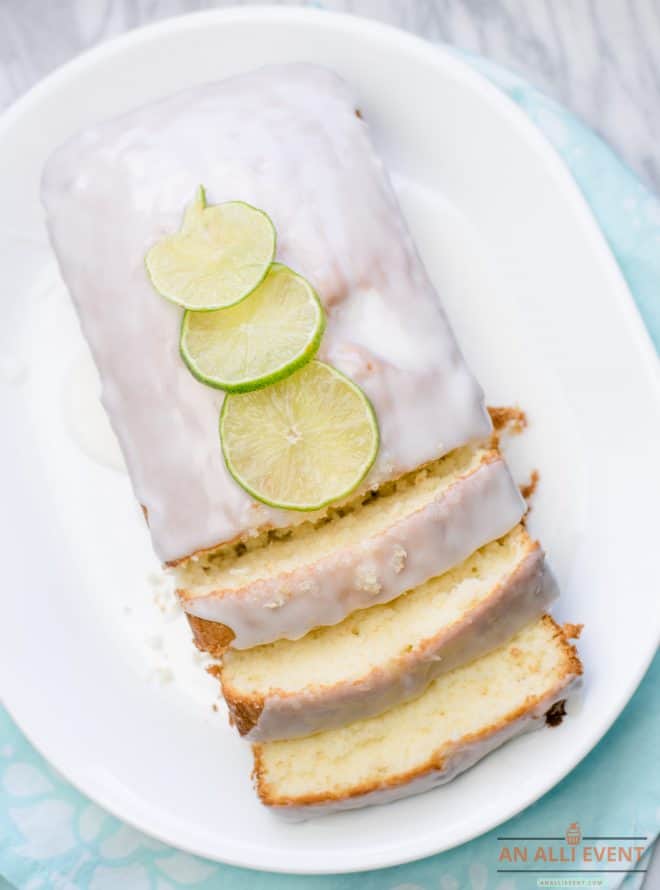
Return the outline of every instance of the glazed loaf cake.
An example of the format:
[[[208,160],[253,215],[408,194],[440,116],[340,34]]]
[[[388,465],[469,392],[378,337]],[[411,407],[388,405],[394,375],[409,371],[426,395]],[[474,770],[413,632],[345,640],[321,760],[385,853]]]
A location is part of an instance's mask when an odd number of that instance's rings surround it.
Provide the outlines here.
[[[582,673],[582,666],[564,631],[547,615],[523,629],[504,646],[435,680],[422,695],[382,714],[341,728],[303,738],[254,744],[254,777],[261,802],[290,819],[302,819],[330,812],[389,802],[445,783],[509,739],[525,731],[543,726],[547,718],[552,725],[560,719],[563,701]]]
[[[556,594],[555,582],[546,566],[542,550],[519,525],[502,539],[488,544],[452,570],[405,593],[388,604],[359,611],[335,626],[316,629],[298,641],[282,641],[247,650],[227,652],[216,670],[232,717],[241,734],[252,740],[271,740],[312,734],[373,716],[422,692],[434,678],[507,642],[519,629],[542,615]]]
[[[467,369],[437,297],[413,245],[382,164],[371,143],[365,121],[356,115],[357,99],[337,75],[316,65],[273,66],[182,92],[86,130],[63,145],[47,163],[41,188],[48,226],[63,277],[71,293],[101,376],[103,402],[122,448],[137,498],[145,509],[155,551],[164,563],[177,563],[197,552],[230,542],[247,542],[262,532],[307,521],[308,514],[270,508],[253,500],[228,474],[218,443],[218,417],[224,394],[195,380],[178,354],[181,311],[156,293],[145,271],[145,255],[153,244],[179,228],[183,211],[202,183],[210,204],[241,200],[267,212],[277,231],[277,259],[303,275],[319,293],[328,321],[319,356],[363,388],[374,407],[380,430],[380,451],[363,490],[400,477],[467,443],[485,439],[492,432],[481,389]],[[489,538],[502,533],[498,525]]]
[[[498,450],[488,447],[465,447],[403,478],[334,509],[323,520],[306,522],[285,533],[279,532],[253,539],[248,545],[233,546],[202,554],[176,569],[179,594],[189,615],[198,646],[218,656],[230,642],[235,649],[245,649],[280,639],[298,639],[316,627],[336,624],[354,611],[388,601],[462,561],[477,548],[508,531],[521,517],[526,507]]]
[[[507,738],[543,721],[543,714],[564,695],[582,670],[574,651],[550,617],[537,618],[554,591],[540,550],[518,526],[526,507],[495,444],[481,389],[467,368],[436,294],[425,272],[351,89],[336,75],[313,64],[274,66],[180,93],[89,129],[61,146],[45,167],[42,192],[52,244],[100,373],[103,402],[125,457],[135,494],[147,519],[155,552],[172,571],[198,647],[224,659],[222,684],[238,728],[254,739],[256,787],[264,803],[291,816],[390,800],[444,782]],[[381,444],[369,473],[348,497],[314,513],[277,509],[258,502],[232,477],[223,459],[217,429],[225,395],[193,378],[178,351],[182,310],[157,294],[145,271],[145,254],[176,230],[194,194],[206,195],[209,203],[246,202],[270,216],[277,234],[277,259],[305,277],[322,301],[327,324],[317,357],[358,384],[374,409]],[[514,640],[483,656],[515,632]]]

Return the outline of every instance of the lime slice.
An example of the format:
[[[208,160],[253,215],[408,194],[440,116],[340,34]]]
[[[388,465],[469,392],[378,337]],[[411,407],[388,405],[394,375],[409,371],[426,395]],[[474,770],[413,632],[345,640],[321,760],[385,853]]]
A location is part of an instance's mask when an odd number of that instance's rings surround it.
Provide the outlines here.
[[[305,511],[315,510],[345,496],[358,486],[374,462],[379,442],[377,421],[370,403],[360,388],[335,369],[315,359],[286,379],[254,392],[230,395],[225,398],[220,419],[220,436],[226,465],[235,480],[254,498],[275,507]]]
[[[146,266],[155,289],[164,297],[182,307],[198,311],[214,310],[234,305],[250,294],[264,278],[275,255],[276,235],[272,222],[265,213],[245,203],[237,201],[207,207],[204,188],[200,186],[194,200],[186,210],[180,231],[164,238],[151,247],[146,256]]]
[[[274,262],[264,279],[247,299],[234,306],[214,312],[186,312],[182,322],[180,346],[182,356],[192,373],[203,383],[232,392],[244,392],[260,388],[288,376],[309,361],[318,349],[325,325],[324,311],[316,294],[307,281],[285,266]]]

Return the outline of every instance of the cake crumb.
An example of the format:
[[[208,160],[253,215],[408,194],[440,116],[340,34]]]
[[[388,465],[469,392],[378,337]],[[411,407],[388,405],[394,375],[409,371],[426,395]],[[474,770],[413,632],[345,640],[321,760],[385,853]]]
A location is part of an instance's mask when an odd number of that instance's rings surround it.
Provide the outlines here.
[[[162,685],[168,685],[174,681],[174,674],[170,667],[158,667],[154,669],[154,675],[158,681]]]
[[[551,727],[555,727],[561,724],[564,716],[566,715],[566,699],[557,701],[546,713],[545,718],[546,724]]]
[[[269,609],[275,609],[280,608],[285,604],[285,599],[281,594],[271,601],[264,604],[264,608]]]
[[[159,651],[163,650],[163,640],[162,636],[158,635],[152,635],[146,639],[147,646],[155,651]]]
[[[376,572],[372,569],[360,569],[357,573],[356,582],[358,589],[363,590],[371,594],[376,595],[381,591],[382,587],[378,579]]]
[[[156,571],[150,571],[147,575],[147,581],[149,585],[153,588],[158,588],[164,586],[167,580],[165,576],[162,572]]]
[[[583,624],[564,623],[562,627],[562,631],[567,639],[579,639],[584,626]]]
[[[394,548],[391,563],[395,573],[399,574],[404,569],[407,558],[407,551],[400,545],[396,545]]]
[[[540,478],[540,472],[535,468],[531,473],[529,482],[520,485],[520,491],[522,496],[525,500],[529,501],[537,489]]]
[[[488,410],[496,433],[507,432],[513,435],[517,435],[523,432],[526,428],[528,424],[527,417],[523,410],[512,406],[488,406]]]
[[[166,621],[170,621],[179,616],[182,610],[180,602],[172,590],[168,588],[163,588],[155,591],[153,598],[154,604],[164,617]]]

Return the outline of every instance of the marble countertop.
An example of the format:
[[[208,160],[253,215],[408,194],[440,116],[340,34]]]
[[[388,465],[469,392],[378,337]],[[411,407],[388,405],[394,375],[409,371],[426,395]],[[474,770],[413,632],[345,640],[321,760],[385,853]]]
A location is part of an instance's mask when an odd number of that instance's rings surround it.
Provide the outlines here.
[[[481,54],[512,69],[575,112],[597,131],[656,193],[660,193],[660,0],[447,0],[327,0],[307,4],[283,1],[279,5],[313,5],[370,17],[407,29],[433,41],[443,41]],[[48,0],[1,0],[0,5],[0,112],[55,67],[98,42],[149,22],[190,11],[251,3],[207,2],[203,0]],[[657,850],[644,887],[660,887],[660,854]]]
[[[285,2],[281,5],[315,5],[371,17],[402,27],[434,41],[445,41],[484,55],[511,68],[577,113],[609,142],[647,184],[660,193],[660,0],[421,0],[313,0],[308,4]],[[52,0],[4,0],[0,4],[0,111],[47,73],[81,51],[113,35],[155,20],[189,11],[233,5],[220,0]]]

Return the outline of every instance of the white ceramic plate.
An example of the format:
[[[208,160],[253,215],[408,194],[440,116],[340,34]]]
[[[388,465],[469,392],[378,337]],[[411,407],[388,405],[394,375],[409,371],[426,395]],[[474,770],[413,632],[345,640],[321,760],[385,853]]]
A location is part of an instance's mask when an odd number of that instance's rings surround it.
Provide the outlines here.
[[[468,840],[516,813],[554,785],[593,747],[629,700],[657,643],[657,505],[660,500],[660,416],[655,355],[614,261],[566,170],[536,130],[509,101],[447,52],[371,22],[308,11],[252,9],[203,14],[141,30],[81,57],[44,81],[6,115],[0,131],[2,274],[0,369],[2,508],[3,619],[0,666],[5,704],[30,739],[64,775],[110,812],[171,844],[220,860],[255,868],[310,873],[375,868],[424,856]],[[271,61],[311,60],[332,66],[355,85],[364,114],[392,171],[410,225],[472,365],[485,385],[491,404],[518,402],[529,411],[530,429],[511,454],[518,473],[539,465],[543,479],[532,514],[533,530],[542,535],[564,591],[557,615],[587,624],[580,648],[587,670],[584,697],[564,726],[510,744],[445,788],[397,804],[295,825],[283,824],[259,806],[250,787],[250,752],[228,727],[223,709],[212,710],[217,688],[195,661],[184,621],[150,575],[157,569],[126,475],[103,462],[114,458],[89,427],[95,406],[79,364],[85,348],[46,241],[38,197],[40,170],[50,151],[76,128],[172,91]]]

